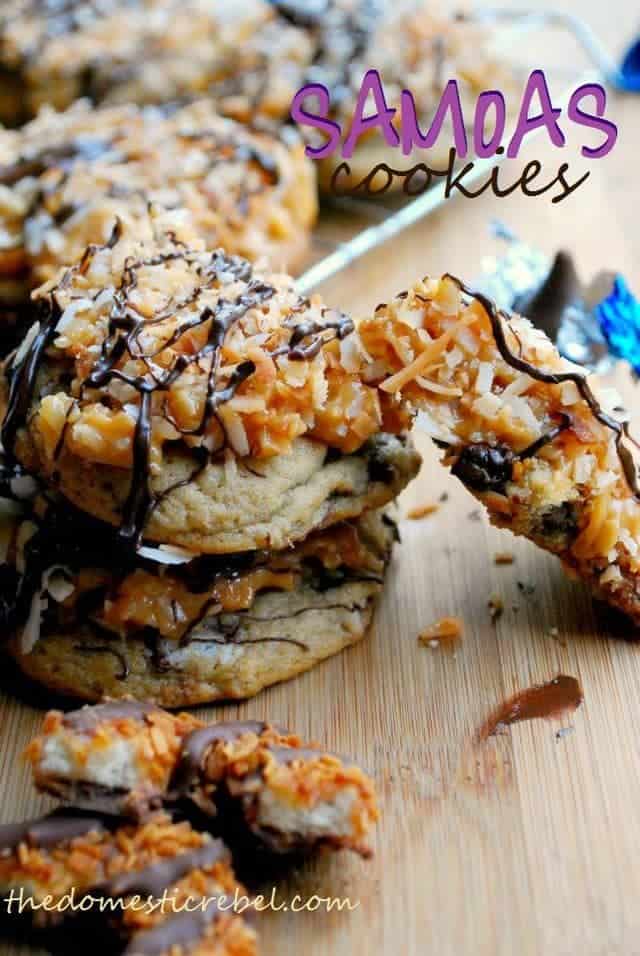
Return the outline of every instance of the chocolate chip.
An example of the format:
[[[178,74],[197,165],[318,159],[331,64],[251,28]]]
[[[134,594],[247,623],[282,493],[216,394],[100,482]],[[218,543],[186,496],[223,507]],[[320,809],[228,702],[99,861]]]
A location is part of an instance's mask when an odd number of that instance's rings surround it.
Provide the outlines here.
[[[468,487],[477,491],[489,491],[504,492],[506,483],[512,479],[512,472],[514,456],[510,449],[505,446],[499,446],[493,447],[485,443],[476,443],[465,446],[452,468],[452,473],[457,477]]]
[[[553,507],[543,514],[536,530],[544,537],[554,537],[560,535],[572,537],[577,533],[577,518],[574,506],[571,502],[565,502],[561,504]]]

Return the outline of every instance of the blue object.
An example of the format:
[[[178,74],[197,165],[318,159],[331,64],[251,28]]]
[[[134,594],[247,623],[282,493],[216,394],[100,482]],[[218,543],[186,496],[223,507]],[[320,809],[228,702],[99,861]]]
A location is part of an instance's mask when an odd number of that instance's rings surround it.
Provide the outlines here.
[[[602,333],[612,354],[630,363],[636,373],[640,376],[640,303],[632,293],[622,276],[617,275],[611,293],[595,307],[595,314]]]
[[[620,69],[619,74],[618,87],[629,92],[640,92],[640,39],[637,39],[631,46],[624,57]]]
[[[610,279],[609,292],[600,302],[590,297],[589,305],[583,296],[586,290],[577,290],[575,298],[566,303],[554,339],[560,353],[571,361],[603,374],[611,370],[616,360],[626,360],[640,377],[640,302],[634,296],[620,274],[606,275]],[[541,251],[524,243],[503,223],[495,220],[491,225],[492,234],[507,244],[506,255],[488,257],[483,262],[483,274],[476,284],[502,309],[510,311],[529,293],[537,291],[551,273],[552,261]]]
[[[553,9],[533,9],[517,10],[480,7],[475,14],[478,19],[503,21],[522,24],[535,27],[555,27],[568,31],[583,49],[589,59],[606,81],[616,89],[626,92],[640,92],[640,38],[630,46],[620,65],[613,59],[597,34],[585,20],[573,14]]]

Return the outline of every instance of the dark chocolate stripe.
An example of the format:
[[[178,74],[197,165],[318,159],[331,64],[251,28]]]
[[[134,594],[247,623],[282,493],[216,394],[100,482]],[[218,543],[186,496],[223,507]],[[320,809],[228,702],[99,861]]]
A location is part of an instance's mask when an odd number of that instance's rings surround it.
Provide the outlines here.
[[[136,934],[123,952],[122,956],[161,956],[171,951],[172,947],[187,947],[199,941],[204,935],[208,927],[223,914],[216,901],[212,899],[206,901],[206,906],[194,912],[185,912],[172,916],[153,928]]]
[[[221,840],[210,840],[200,847],[181,853],[170,859],[149,866],[141,870],[119,874],[109,881],[99,886],[92,892],[97,896],[103,895],[113,898],[120,898],[137,894],[144,898],[159,899],[165,890],[172,886],[193,870],[208,868],[218,861],[230,862],[230,852]]]
[[[186,795],[199,784],[209,749],[219,742],[232,742],[247,733],[262,734],[270,726],[283,735],[287,733],[284,728],[261,721],[249,720],[245,721],[233,721],[217,723],[191,732],[184,740],[180,759],[175,769],[169,790],[174,796]]]
[[[143,720],[147,715],[158,710],[156,706],[146,703],[130,700],[112,701],[96,705],[89,705],[68,713],[63,718],[63,727],[80,732],[88,732],[97,729],[103,722],[113,720],[128,718]]]
[[[21,157],[14,163],[0,166],[0,184],[10,186],[14,185],[24,178],[29,177],[39,177],[53,167],[66,169],[78,160],[92,161],[98,158],[108,151],[111,144],[102,140],[88,137],[79,137],[69,142],[56,146],[46,147],[34,155]]]
[[[8,824],[0,827],[0,854],[15,850],[19,844],[24,843],[32,847],[49,848],[65,843],[91,832],[103,832],[106,828],[102,818],[71,811],[57,811],[47,816],[21,823]]]
[[[181,762],[192,770],[198,769],[202,767],[206,754],[210,747],[219,742],[232,742],[247,733],[261,734],[268,728],[269,724],[262,721],[249,720],[244,722],[238,721],[222,722],[194,731],[186,737],[183,745]]]
[[[10,363],[8,372],[9,384],[9,395],[1,432],[3,446],[7,455],[13,457],[15,441],[18,431],[25,423],[31,403],[37,375],[44,358],[45,351],[53,339],[56,326],[60,316],[60,309],[51,297],[39,307],[40,328],[26,353],[19,363],[15,366]]]

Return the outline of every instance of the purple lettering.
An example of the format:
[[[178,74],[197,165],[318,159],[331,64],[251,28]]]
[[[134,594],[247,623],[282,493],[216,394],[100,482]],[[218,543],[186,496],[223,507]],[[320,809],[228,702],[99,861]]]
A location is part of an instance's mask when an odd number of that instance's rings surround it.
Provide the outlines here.
[[[566,141],[557,121],[562,109],[553,107],[550,93],[543,70],[534,70],[529,77],[523,97],[516,130],[508,147],[507,154],[509,158],[517,158],[524,137],[534,130],[545,127],[554,146],[563,147]],[[540,114],[530,116],[529,112],[533,98],[537,92],[542,110]]]
[[[381,79],[377,70],[367,70],[362,82],[354,111],[354,115],[351,127],[342,147],[342,157],[348,159],[352,157],[357,143],[361,135],[370,129],[379,128],[389,146],[394,147],[399,144],[400,138],[392,122],[396,110],[387,106]],[[374,114],[364,116],[364,109],[370,92],[373,97],[376,109]]]
[[[594,83],[581,85],[572,94],[568,108],[569,119],[579,125],[594,129],[605,134],[605,141],[596,149],[584,145],[581,149],[581,154],[588,158],[603,158],[609,154],[617,141],[618,129],[614,123],[604,118],[606,106],[606,90],[599,84]],[[595,115],[584,111],[580,107],[581,100],[592,95],[595,101]]]
[[[298,90],[293,99],[290,112],[292,119],[301,126],[306,125],[319,130],[328,136],[328,141],[319,147],[306,146],[305,152],[308,157],[318,159],[323,159],[331,155],[339,147],[342,131],[339,124],[327,118],[330,108],[330,97],[329,92],[323,84],[308,84]],[[317,96],[319,114],[311,113],[304,109],[303,103],[307,96]]]
[[[404,155],[409,155],[415,146],[421,148],[428,149],[434,146],[440,134],[448,112],[450,112],[453,129],[453,134],[456,151],[462,158],[466,157],[468,148],[467,135],[457,81],[455,79],[448,81],[438,105],[435,115],[426,135],[421,132],[417,119],[415,103],[413,96],[409,91],[403,89],[401,97],[402,137],[402,151]]]
[[[487,158],[495,155],[496,151],[500,146],[506,125],[506,105],[504,96],[499,90],[482,91],[477,101],[474,119],[473,137],[475,154],[479,158]],[[493,126],[493,133],[488,142],[484,142],[487,113],[492,106],[496,112]]]

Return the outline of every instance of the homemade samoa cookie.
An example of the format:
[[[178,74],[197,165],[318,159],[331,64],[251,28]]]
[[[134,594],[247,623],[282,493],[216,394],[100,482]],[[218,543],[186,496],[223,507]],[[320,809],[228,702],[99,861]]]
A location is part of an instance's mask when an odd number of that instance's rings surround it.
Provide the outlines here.
[[[0,16],[0,67],[3,81],[0,99],[0,120],[13,126],[35,115],[44,103],[62,110],[82,96],[96,103],[165,103],[206,95],[215,101],[218,108],[247,122],[269,122],[279,125],[287,121],[292,97],[309,76],[334,88],[343,87],[349,63],[361,53],[383,5],[375,0],[332,0],[313,4],[287,0],[248,0],[236,5],[216,0],[103,0],[99,3],[73,0],[53,4],[42,0],[5,0]]]
[[[35,114],[44,103],[63,109],[84,95],[94,102],[162,103],[205,94],[216,88],[223,97],[226,83],[239,73],[256,74],[263,83],[261,90],[255,81],[246,91],[253,94],[257,110],[264,115],[286,115],[286,99],[298,88],[301,72],[313,59],[314,47],[310,34],[279,16],[276,6],[264,0],[249,0],[237,5],[211,0],[103,0],[91,3],[80,0],[51,3],[46,0],[4,0],[0,14],[0,62],[3,94],[0,100],[0,119],[7,124],[19,124]]]
[[[0,887],[5,898],[22,890],[33,899],[33,904],[26,903],[17,917],[18,901],[7,912],[7,900],[3,904],[4,926],[29,921],[40,942],[63,940],[65,933],[101,934],[101,951],[119,952],[131,956],[194,956],[214,953],[219,956],[256,956],[258,936],[242,916],[234,911],[234,899],[247,893],[234,877],[230,854],[223,843],[193,829],[188,822],[173,823],[166,814],[157,814],[140,825],[72,809],[55,812],[44,818],[0,826]],[[66,895],[73,893],[77,907],[85,900],[84,911],[63,905]]]
[[[89,244],[107,242],[118,219],[130,231],[148,238],[148,206],[158,206],[155,225],[184,242],[202,239],[207,248],[224,247],[227,252],[270,261],[276,268],[291,267],[304,256],[317,211],[314,165],[304,155],[304,146],[295,134],[277,136],[253,131],[215,113],[211,100],[201,100],[186,106],[167,108],[126,106],[96,109],[83,100],[62,114],[47,109],[21,130],[0,130],[0,295],[5,305],[22,304],[34,287],[54,277],[61,267],[78,261]]]
[[[38,788],[95,813],[97,808],[143,820],[159,803],[188,812],[189,805],[198,809],[213,828],[232,840],[233,848],[248,842],[269,853],[308,852],[322,846],[352,849],[367,856],[369,852],[365,840],[378,815],[373,782],[351,760],[327,752],[316,744],[305,744],[297,735],[267,722],[253,720],[224,722],[190,728],[191,717],[175,716],[136,701],[123,701],[83,708],[65,715],[53,711],[46,716],[43,732],[28,746],[27,755]]]
[[[523,317],[501,313],[488,299],[467,289],[459,280],[446,275],[440,279],[424,279],[360,324],[358,332],[365,350],[375,363],[384,363],[388,375],[379,388],[402,397],[422,412],[420,422],[445,451],[444,462],[487,509],[494,524],[531,538],[537,544],[560,557],[567,570],[587,582],[596,594],[640,623],[640,494],[637,475],[638,444],[631,438],[617,394],[599,387],[586,371],[562,358],[545,334]],[[407,342],[408,352],[404,357],[391,345],[401,337]]]
[[[53,690],[88,700],[133,695],[174,708],[215,700],[253,696],[264,687],[304,671],[365,636],[382,588],[396,527],[384,514],[373,512],[312,534],[294,548],[279,552],[254,552],[216,557],[189,557],[168,549],[143,547],[128,560],[114,532],[56,507],[50,518],[34,515],[16,523],[8,544],[2,591],[4,626],[15,634],[6,645],[24,673]]]
[[[166,234],[141,242],[117,227],[107,244],[89,247],[81,261],[33,294],[40,316],[15,355],[8,359],[2,381],[4,451],[88,514],[117,526],[122,539],[134,543],[145,540],[183,547],[198,553],[226,553],[260,548],[281,549],[334,521],[358,515],[364,508],[379,507],[397,495],[415,474],[419,460],[405,438],[410,418],[402,403],[375,388],[376,369],[361,356],[353,320],[314,297],[301,298],[289,277],[256,272],[248,262],[237,257],[185,247]],[[363,366],[373,376],[371,385],[361,374]]]

